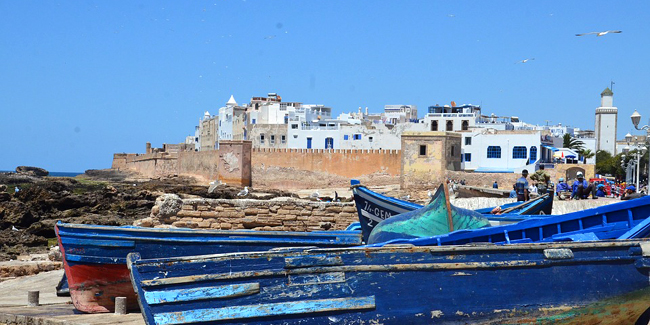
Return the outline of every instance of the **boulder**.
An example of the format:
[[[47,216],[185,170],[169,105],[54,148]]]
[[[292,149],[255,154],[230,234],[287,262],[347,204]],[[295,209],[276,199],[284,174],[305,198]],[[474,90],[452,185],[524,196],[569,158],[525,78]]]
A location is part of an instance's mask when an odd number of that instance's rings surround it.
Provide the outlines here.
[[[165,217],[176,216],[179,211],[181,210],[183,203],[182,199],[178,195],[174,194],[165,194],[161,196],[156,200],[156,205],[160,207],[158,213],[159,217]]]
[[[16,173],[21,174],[41,177],[50,175],[48,174],[50,173],[46,170],[41,168],[28,166],[20,166],[16,167]]]

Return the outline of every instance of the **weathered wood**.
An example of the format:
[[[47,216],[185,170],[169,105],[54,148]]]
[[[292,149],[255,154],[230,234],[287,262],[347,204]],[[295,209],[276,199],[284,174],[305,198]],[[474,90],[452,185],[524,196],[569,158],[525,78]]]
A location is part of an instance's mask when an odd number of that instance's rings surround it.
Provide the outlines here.
[[[257,282],[263,290],[255,294],[237,297],[166,302],[152,305],[141,299],[146,324],[181,324],[197,322],[209,324],[340,324],[363,323],[367,324],[498,323],[528,323],[551,324],[569,317],[577,323],[634,323],[650,305],[650,258],[643,255],[642,245],[647,245],[647,240],[542,243],[496,246],[407,246],[363,247],[339,249],[306,249],[302,251],[237,253],[154,260],[141,260],[135,255],[129,255],[129,265],[134,286],[142,298],[146,293]],[[310,265],[306,263],[297,268],[286,260],[329,260],[323,257],[340,258],[342,265]],[[614,311],[615,303],[622,307],[621,312]]]

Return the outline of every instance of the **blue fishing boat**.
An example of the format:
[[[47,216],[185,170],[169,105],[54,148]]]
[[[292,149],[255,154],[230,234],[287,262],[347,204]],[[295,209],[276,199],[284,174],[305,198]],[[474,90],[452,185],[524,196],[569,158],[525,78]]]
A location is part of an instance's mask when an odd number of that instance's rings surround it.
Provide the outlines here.
[[[610,241],[520,244],[516,245],[428,246],[395,245],[391,246],[238,253],[164,259],[142,260],[138,254],[129,254],[128,264],[146,325],[192,324],[394,324],[557,324],[567,321],[577,324],[634,324],[650,306],[650,242],[643,240],[630,241]]]
[[[144,258],[157,258],[233,252],[262,251],[278,247],[312,246],[321,247],[345,247],[361,245],[361,233],[357,230],[300,232],[237,230],[201,230],[176,228],[168,229],[125,226],[121,227],[69,224],[58,222],[55,229],[63,257],[63,261],[71,298],[77,310],[90,313],[114,311],[114,297],[126,296],[129,310],[138,308],[126,263],[127,253],[138,252]]]
[[[422,205],[386,196],[372,191],[360,184],[359,180],[351,180],[352,190],[362,230],[364,242],[367,242],[370,234],[375,226],[380,222],[390,217],[423,208]],[[492,214],[495,207],[484,208],[473,210],[486,216],[492,225],[498,225],[514,223],[527,219],[529,215],[550,214],[553,202],[553,195],[546,194],[526,202],[515,202],[506,204],[501,206],[500,214]]]
[[[581,211],[561,215],[538,218],[533,217],[517,223],[505,225],[469,230],[459,230],[445,234],[420,238],[415,234],[411,235],[402,233],[396,236],[389,233],[385,235],[375,232],[383,229],[375,229],[371,235],[368,243],[381,246],[391,244],[410,244],[418,246],[429,245],[459,245],[473,243],[483,243],[506,244],[560,241],[575,241],[616,239],[635,229],[624,239],[644,237],[650,233],[647,220],[650,215],[650,196],[624,201]],[[379,224],[380,227],[383,222],[389,223],[392,219],[388,219]]]

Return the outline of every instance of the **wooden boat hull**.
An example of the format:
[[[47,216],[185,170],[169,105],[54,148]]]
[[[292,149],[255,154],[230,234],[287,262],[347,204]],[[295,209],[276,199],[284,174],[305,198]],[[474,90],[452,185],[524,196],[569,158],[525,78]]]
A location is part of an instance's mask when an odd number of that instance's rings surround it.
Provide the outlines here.
[[[182,229],[166,229],[131,227],[119,227],[65,224],[58,222],[55,229],[63,257],[64,267],[68,282],[70,294],[76,309],[83,312],[91,313],[114,312],[114,297],[127,296],[128,309],[138,309],[136,297],[129,279],[129,274],[126,264],[127,253],[137,252],[146,258],[157,258],[233,252],[264,251],[279,247],[313,246],[311,247],[344,247],[361,245],[361,231],[323,231],[309,232],[255,231],[217,231]]]
[[[540,218],[532,218],[513,224],[468,230],[459,230],[446,234],[435,236],[411,239],[396,239],[376,244],[378,246],[394,244],[409,244],[418,246],[431,245],[458,245],[474,243],[510,244],[521,243],[564,241],[574,241],[642,238],[650,233],[647,220],[650,215],[650,196],[607,205],[557,216],[551,216]]]
[[[374,227],[380,222],[393,216],[405,213],[422,208],[423,206],[411,202],[405,201],[390,197],[374,192],[363,186],[356,180],[352,180],[351,183],[355,202],[362,230],[364,242],[368,242],[368,238]],[[504,215],[491,215],[493,207],[474,210],[487,217],[491,224],[496,225],[515,223],[527,219],[531,215],[547,214],[552,209],[553,199],[552,195],[550,196],[536,200],[514,212]],[[515,202],[503,205],[501,209],[506,209],[514,207],[522,202]]]
[[[434,247],[393,246],[380,248],[362,247],[342,249],[307,249],[303,251],[225,254],[172,259],[142,260],[135,254],[129,255],[129,268],[146,323],[159,325],[182,324],[198,322],[208,324],[433,324],[500,324],[504,322],[520,324],[557,324],[567,319],[577,323],[632,324],[650,307],[649,272],[650,261],[647,241],[603,241],[599,242]]]

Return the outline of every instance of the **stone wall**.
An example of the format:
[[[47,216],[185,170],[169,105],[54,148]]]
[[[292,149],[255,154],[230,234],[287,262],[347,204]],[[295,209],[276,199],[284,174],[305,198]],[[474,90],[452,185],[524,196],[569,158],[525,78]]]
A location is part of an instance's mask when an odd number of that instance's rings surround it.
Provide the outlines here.
[[[321,172],[328,174],[350,178],[358,177],[375,173],[385,173],[391,175],[399,175],[401,166],[401,151],[397,150],[363,150],[323,149],[253,149],[252,156],[252,163],[253,167],[278,167]]]
[[[329,203],[287,198],[277,198],[269,200],[263,200],[241,199],[237,200],[217,199],[181,199],[174,195],[168,195],[160,198],[152,209],[150,217],[137,221],[134,225],[148,227],[168,227],[233,230],[240,229],[294,231],[343,230],[352,223],[358,221],[356,209],[353,202],[341,202]],[[169,200],[176,200],[178,203],[171,204]],[[175,206],[170,211],[169,206]]]

